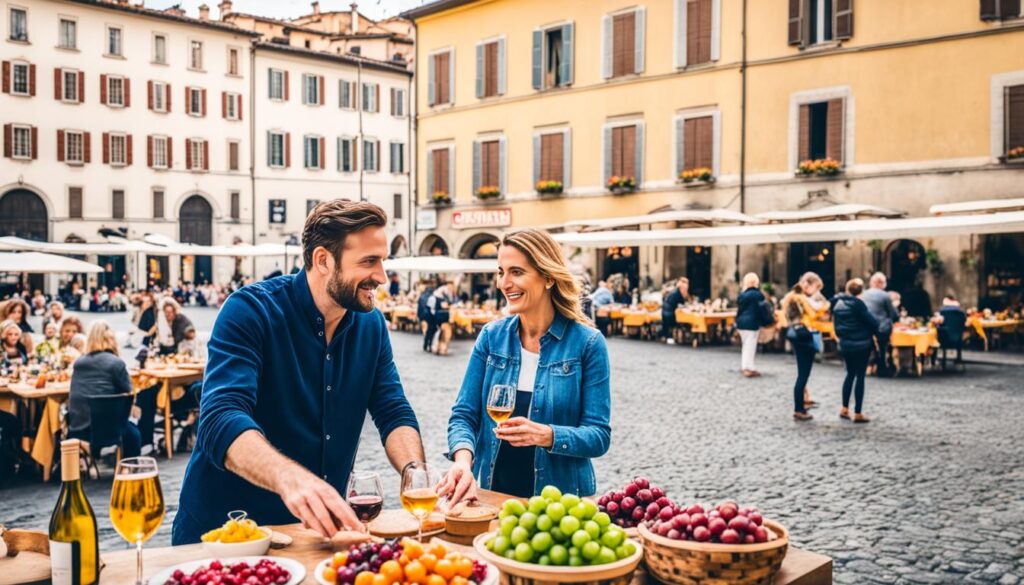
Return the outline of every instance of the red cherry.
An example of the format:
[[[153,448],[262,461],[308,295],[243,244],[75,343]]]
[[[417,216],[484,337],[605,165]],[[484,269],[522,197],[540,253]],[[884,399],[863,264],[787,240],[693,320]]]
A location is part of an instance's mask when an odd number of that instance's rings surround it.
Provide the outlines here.
[[[720,539],[723,544],[736,544],[740,542],[740,536],[738,532],[730,528],[725,530],[721,533]]]

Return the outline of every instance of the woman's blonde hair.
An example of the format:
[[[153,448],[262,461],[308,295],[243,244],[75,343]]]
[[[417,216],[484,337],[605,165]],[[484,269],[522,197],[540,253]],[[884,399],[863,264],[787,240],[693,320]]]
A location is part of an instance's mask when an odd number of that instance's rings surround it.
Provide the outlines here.
[[[118,344],[115,335],[105,320],[96,320],[90,327],[86,343],[86,353],[93,353],[105,351],[109,351],[119,356]]]
[[[759,286],[759,276],[755,273],[751,272],[744,275],[742,281],[742,287],[745,289]]]
[[[16,321],[9,319],[0,322],[0,338],[5,338],[7,330],[13,328],[18,331],[20,336],[23,333],[19,325]]]
[[[506,234],[502,240],[500,245],[513,247],[523,253],[543,278],[552,280],[553,284],[550,290],[553,304],[557,312],[567,319],[587,325],[591,324],[590,320],[582,311],[580,301],[580,288],[576,279],[568,269],[561,247],[546,231],[529,228]]]

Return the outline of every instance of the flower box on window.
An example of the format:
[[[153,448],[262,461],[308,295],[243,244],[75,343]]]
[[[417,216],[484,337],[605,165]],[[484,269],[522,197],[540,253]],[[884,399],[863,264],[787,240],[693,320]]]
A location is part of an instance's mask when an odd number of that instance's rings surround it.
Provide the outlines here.
[[[685,184],[704,183],[713,183],[715,180],[711,169],[707,167],[699,167],[697,168],[684,170],[679,173],[679,181]]]
[[[607,180],[607,188],[614,194],[622,194],[636,191],[637,185],[635,178],[630,176],[613,176]]]
[[[482,186],[477,189],[475,194],[478,199],[485,200],[493,200],[501,198],[502,194],[500,188],[496,186]]]
[[[1018,146],[1008,150],[1006,156],[1002,160],[1006,163],[1015,163],[1017,164],[1024,163],[1024,146]]]
[[[835,176],[842,172],[841,164],[837,161],[830,158],[825,159],[809,160],[801,161],[796,169],[795,174],[800,177],[819,176]]]
[[[539,181],[536,186],[536,191],[542,195],[557,195],[563,193],[563,186],[562,182],[555,180],[548,180],[544,181]]]
[[[432,195],[431,199],[434,204],[439,206],[448,205],[452,202],[449,194],[445,191],[435,191]]]

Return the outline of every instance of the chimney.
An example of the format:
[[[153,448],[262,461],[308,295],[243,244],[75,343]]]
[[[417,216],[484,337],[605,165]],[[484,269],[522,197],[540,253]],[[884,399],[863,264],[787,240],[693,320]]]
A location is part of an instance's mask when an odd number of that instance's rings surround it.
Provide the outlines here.
[[[315,16],[319,16],[320,14],[320,6],[319,1],[315,0],[311,3],[312,11],[312,15]]]
[[[220,16],[222,20],[227,16],[232,13],[232,0],[222,0],[218,6],[220,12]]]
[[[178,5],[174,5],[167,8],[163,12],[176,16],[181,17],[185,16],[185,11]]]
[[[198,7],[199,12],[199,16],[200,20],[205,20],[203,21],[209,20],[210,13],[210,9],[208,5],[204,3]]]
[[[358,34],[359,30],[359,20],[358,5],[355,1],[350,4],[351,12],[351,34]]]

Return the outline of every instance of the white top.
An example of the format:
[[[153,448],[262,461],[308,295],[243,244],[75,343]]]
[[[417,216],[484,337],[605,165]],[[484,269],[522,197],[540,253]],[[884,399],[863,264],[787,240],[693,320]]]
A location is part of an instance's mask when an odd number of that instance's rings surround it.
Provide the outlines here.
[[[521,364],[517,387],[518,391],[533,392],[534,388],[537,370],[539,366],[539,353],[528,352],[525,348],[521,348]]]

